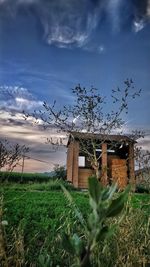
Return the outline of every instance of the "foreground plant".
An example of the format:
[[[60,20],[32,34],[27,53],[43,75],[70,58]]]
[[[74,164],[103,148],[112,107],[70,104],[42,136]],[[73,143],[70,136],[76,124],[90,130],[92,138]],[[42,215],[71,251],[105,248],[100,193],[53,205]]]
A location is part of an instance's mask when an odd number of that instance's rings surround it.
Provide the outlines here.
[[[8,267],[7,255],[6,252],[5,248],[6,248],[5,230],[4,226],[6,226],[4,225],[8,223],[7,222],[3,220],[3,198],[1,195],[0,200],[0,261],[2,265],[2,266],[7,267]]]
[[[72,204],[75,213],[78,219],[84,230],[84,235],[80,235],[75,233],[70,237],[65,231],[62,235],[62,242],[64,250],[69,253],[74,260],[72,267],[89,267],[93,266],[92,263],[92,253],[98,244],[98,243],[103,242],[108,237],[112,235],[115,225],[108,226],[108,222],[107,219],[119,215],[123,209],[127,200],[129,189],[129,187],[122,193],[116,198],[114,198],[114,194],[116,190],[116,185],[112,185],[110,188],[102,187],[102,186],[95,177],[89,177],[89,200],[91,211],[86,221],[82,214],[78,209],[74,203],[71,196],[67,190],[62,186],[64,192],[67,197]]]
[[[3,219],[4,215],[4,209],[3,196],[0,196],[0,267],[11,267],[13,266],[18,267],[25,266],[24,247],[24,240],[22,228],[21,223],[19,225],[16,229],[13,230],[13,233],[11,237],[11,243],[9,237],[7,234],[6,228],[4,228],[8,226],[8,221]]]

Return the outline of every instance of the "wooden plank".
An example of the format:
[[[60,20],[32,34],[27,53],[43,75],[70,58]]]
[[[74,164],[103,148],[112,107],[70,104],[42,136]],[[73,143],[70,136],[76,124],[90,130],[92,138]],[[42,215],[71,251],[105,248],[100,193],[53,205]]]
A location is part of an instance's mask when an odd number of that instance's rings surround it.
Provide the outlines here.
[[[74,141],[73,144],[73,184],[77,189],[78,187],[79,180],[78,173],[78,168],[79,170],[78,165],[79,149],[79,143],[78,141]]]
[[[129,175],[130,185],[131,183],[134,188],[135,186],[135,178],[134,163],[134,144],[130,143],[132,144],[129,144]]]
[[[111,178],[112,182],[117,182],[119,188],[122,189],[125,187],[126,187],[128,181],[127,174],[127,163],[125,159],[118,159],[112,158],[110,162],[109,169],[110,167]]]
[[[88,188],[88,177],[94,174],[94,170],[85,168],[83,169],[79,168],[79,187],[82,188]]]
[[[102,145],[102,175],[101,180],[103,185],[107,185],[108,184],[107,173],[107,145],[108,144],[104,143]]]
[[[68,147],[67,154],[67,180],[71,182],[73,181],[73,143],[70,143]]]

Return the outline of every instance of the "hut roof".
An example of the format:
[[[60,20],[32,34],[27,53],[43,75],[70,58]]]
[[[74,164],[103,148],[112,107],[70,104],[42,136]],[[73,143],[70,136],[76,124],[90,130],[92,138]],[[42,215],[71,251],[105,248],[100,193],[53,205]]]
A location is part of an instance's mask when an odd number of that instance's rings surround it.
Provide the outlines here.
[[[78,140],[82,139],[80,140],[89,140],[89,139],[93,140],[97,140],[101,141],[105,140],[107,142],[116,142],[120,143],[124,142],[131,143],[136,143],[136,141],[129,135],[113,134],[115,135],[109,134],[104,134],[92,133],[82,132],[78,132],[72,131],[71,133],[70,131],[68,142],[68,146],[69,144],[70,143],[72,139]]]

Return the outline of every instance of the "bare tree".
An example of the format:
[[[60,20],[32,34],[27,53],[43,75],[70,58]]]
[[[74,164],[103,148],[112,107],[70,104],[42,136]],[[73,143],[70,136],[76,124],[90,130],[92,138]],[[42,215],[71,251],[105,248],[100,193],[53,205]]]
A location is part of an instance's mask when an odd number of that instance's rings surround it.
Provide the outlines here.
[[[10,142],[6,140],[0,140],[0,172],[4,167],[8,172],[13,171],[14,168],[18,165],[20,161],[29,150],[25,145],[14,144],[10,144]]]
[[[148,190],[149,189],[150,191],[150,151],[146,150],[145,152],[142,148],[143,147],[136,146],[135,149],[135,156],[136,164],[137,168],[136,173],[137,184],[146,186]]]
[[[68,134],[73,131],[80,132],[84,132],[98,134],[102,134],[104,137],[101,143],[105,142],[105,138],[107,139],[109,134],[114,133],[122,133],[122,128],[125,123],[123,119],[123,113],[128,114],[128,106],[130,99],[134,100],[138,96],[140,96],[141,90],[136,90],[133,83],[132,79],[127,79],[124,83],[124,88],[122,89],[118,87],[117,89],[113,89],[111,93],[111,101],[106,98],[105,96],[101,96],[96,88],[92,87],[88,89],[79,85],[75,87],[72,91],[74,99],[74,103],[70,105],[66,105],[61,108],[60,109],[55,100],[51,106],[45,101],[43,105],[46,110],[37,112],[37,111],[33,114],[37,121],[41,118],[45,123],[45,124],[56,128],[58,132],[62,131]],[[91,165],[95,170],[97,177],[99,177],[99,161],[102,153],[97,154],[96,151],[100,146],[100,143],[97,143],[94,139],[89,137],[88,142],[83,141],[85,140],[80,139],[80,145],[82,150],[86,155]],[[63,144],[62,139],[56,142],[50,137],[49,142],[54,145],[59,145]],[[140,133],[135,132],[132,137],[137,137]],[[106,107],[108,103],[109,107]],[[107,110],[111,110],[108,113]],[[25,116],[27,119],[28,115]]]

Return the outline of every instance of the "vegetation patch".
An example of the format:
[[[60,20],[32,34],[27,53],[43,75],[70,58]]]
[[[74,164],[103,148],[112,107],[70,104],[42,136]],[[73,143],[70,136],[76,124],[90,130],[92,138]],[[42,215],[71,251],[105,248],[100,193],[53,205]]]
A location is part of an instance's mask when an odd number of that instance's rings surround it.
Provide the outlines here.
[[[1,170],[0,175],[0,182],[9,182],[24,183],[35,182],[33,183],[37,182],[41,183],[42,182],[46,182],[50,181],[51,177],[45,174],[35,173],[22,173],[22,174],[18,172],[2,172]]]
[[[42,189],[47,184],[43,184],[23,185],[1,185],[1,195],[3,195],[3,211],[2,220],[9,223],[5,227],[5,240],[8,249],[6,254],[9,259],[9,266],[37,266],[42,267],[55,266],[70,266],[73,261],[73,257],[65,251],[61,241],[61,235],[64,231],[71,235],[76,232],[79,236],[83,236],[83,228],[77,218],[68,200],[61,190],[40,190],[40,185]],[[109,223],[115,223],[119,224],[111,238],[106,240],[102,247],[101,243],[97,245],[93,253],[92,266],[113,266],[127,266],[145,266],[141,264],[150,262],[149,256],[150,252],[149,227],[150,202],[149,195],[145,194],[130,194],[129,201],[123,218],[123,214],[117,218],[110,220]],[[84,192],[72,191],[71,194],[77,206],[86,220],[90,210],[88,192]],[[20,261],[21,265],[15,263]],[[22,186],[25,190],[21,190]]]

